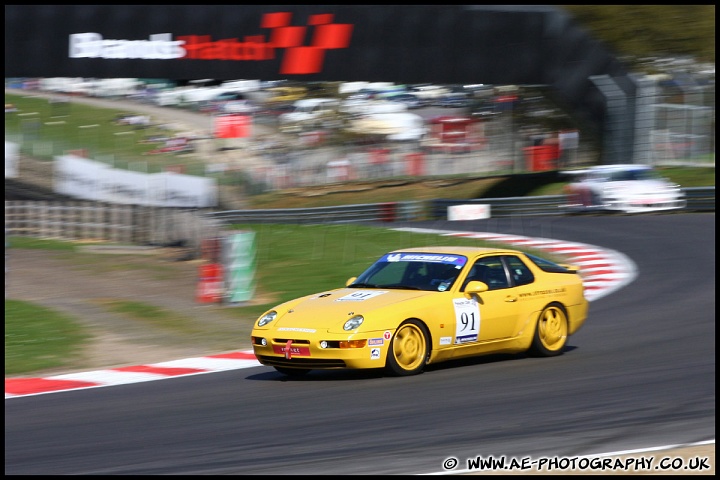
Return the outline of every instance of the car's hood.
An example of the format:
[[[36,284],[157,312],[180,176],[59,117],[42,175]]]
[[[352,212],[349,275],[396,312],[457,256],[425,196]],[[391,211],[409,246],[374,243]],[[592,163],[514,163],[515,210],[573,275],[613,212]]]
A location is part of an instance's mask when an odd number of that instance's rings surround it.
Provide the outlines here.
[[[391,305],[395,306],[428,295],[439,294],[434,292],[411,290],[397,290],[344,288],[313,295],[306,297],[291,305],[287,310],[278,309],[279,318],[274,323],[276,329],[305,329],[322,330],[342,328],[343,323],[356,314],[367,315],[371,312]]]

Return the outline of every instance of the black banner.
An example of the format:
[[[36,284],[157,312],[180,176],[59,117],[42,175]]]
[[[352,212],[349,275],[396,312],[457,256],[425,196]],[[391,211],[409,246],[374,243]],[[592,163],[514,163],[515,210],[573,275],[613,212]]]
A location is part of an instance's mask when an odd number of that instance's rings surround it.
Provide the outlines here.
[[[408,6],[350,5],[206,5],[5,5],[5,77],[61,77],[197,79],[291,79],[307,81],[391,81],[398,83],[425,83],[552,84],[570,62],[580,61],[589,67],[582,75],[617,74],[620,66],[589,37],[576,29],[565,12],[550,6],[521,6],[423,5]]]
[[[629,96],[634,95],[634,86],[623,66],[607,49],[575,24],[567,12],[555,6],[420,5],[83,5],[5,5],[5,77],[157,78],[181,82],[196,79],[233,80],[360,81],[385,81],[399,83],[526,85],[549,85],[555,99],[600,136],[608,134],[606,92],[600,92],[592,78],[607,77]],[[623,145],[612,160],[628,159],[632,151],[632,136],[627,128],[609,134]],[[634,111],[630,102],[625,110],[614,115],[632,126]]]

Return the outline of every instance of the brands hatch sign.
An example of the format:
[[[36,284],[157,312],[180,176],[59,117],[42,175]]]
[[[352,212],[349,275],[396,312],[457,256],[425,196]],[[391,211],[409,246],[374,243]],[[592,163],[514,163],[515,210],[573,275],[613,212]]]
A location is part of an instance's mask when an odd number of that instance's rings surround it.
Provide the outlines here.
[[[171,33],[150,34],[147,40],[107,39],[95,32],[75,33],[69,35],[69,58],[129,59],[152,60],[190,60],[261,61],[274,60],[278,54],[282,54],[279,74],[306,74],[321,73],[326,50],[348,48],[354,25],[333,23],[334,14],[320,14],[310,15],[306,26],[291,26],[292,12],[275,12],[262,15],[260,28],[269,29],[267,38],[264,34],[246,35],[243,39],[233,38],[213,40],[210,35],[184,35],[173,38]],[[303,45],[308,32],[312,32],[310,45]]]

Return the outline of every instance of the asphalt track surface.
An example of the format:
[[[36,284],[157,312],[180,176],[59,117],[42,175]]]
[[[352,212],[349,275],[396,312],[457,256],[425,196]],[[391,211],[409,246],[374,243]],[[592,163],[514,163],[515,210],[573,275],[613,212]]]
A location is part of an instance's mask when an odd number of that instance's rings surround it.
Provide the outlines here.
[[[391,226],[461,231],[492,232],[591,244],[623,253],[634,265],[636,276],[632,282],[591,302],[589,321],[571,340],[564,356],[543,359],[504,355],[430,366],[421,376],[391,379],[372,372],[313,372],[301,379],[290,379],[262,366],[146,382],[5,399],[5,474],[404,474],[443,473],[442,463],[451,456],[463,461],[477,457],[572,457],[715,440],[715,214],[697,214],[588,216],[497,219],[468,222],[416,222]]]

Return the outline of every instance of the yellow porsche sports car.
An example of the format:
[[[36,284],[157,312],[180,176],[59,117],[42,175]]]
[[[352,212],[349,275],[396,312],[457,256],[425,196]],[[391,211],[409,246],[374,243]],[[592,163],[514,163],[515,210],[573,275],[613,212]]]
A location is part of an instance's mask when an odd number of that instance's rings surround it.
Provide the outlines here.
[[[569,335],[573,334],[585,323],[589,304],[584,295],[583,283],[576,267],[557,263],[515,250],[472,247],[428,247],[397,250],[383,255],[358,277],[350,278],[344,287],[302,297],[279,305],[261,315],[254,325],[251,335],[253,350],[259,362],[287,375],[302,375],[313,369],[357,369],[384,368],[388,375],[405,376],[421,373],[426,365],[452,359],[486,354],[527,352],[536,356],[555,356],[562,353]]]

